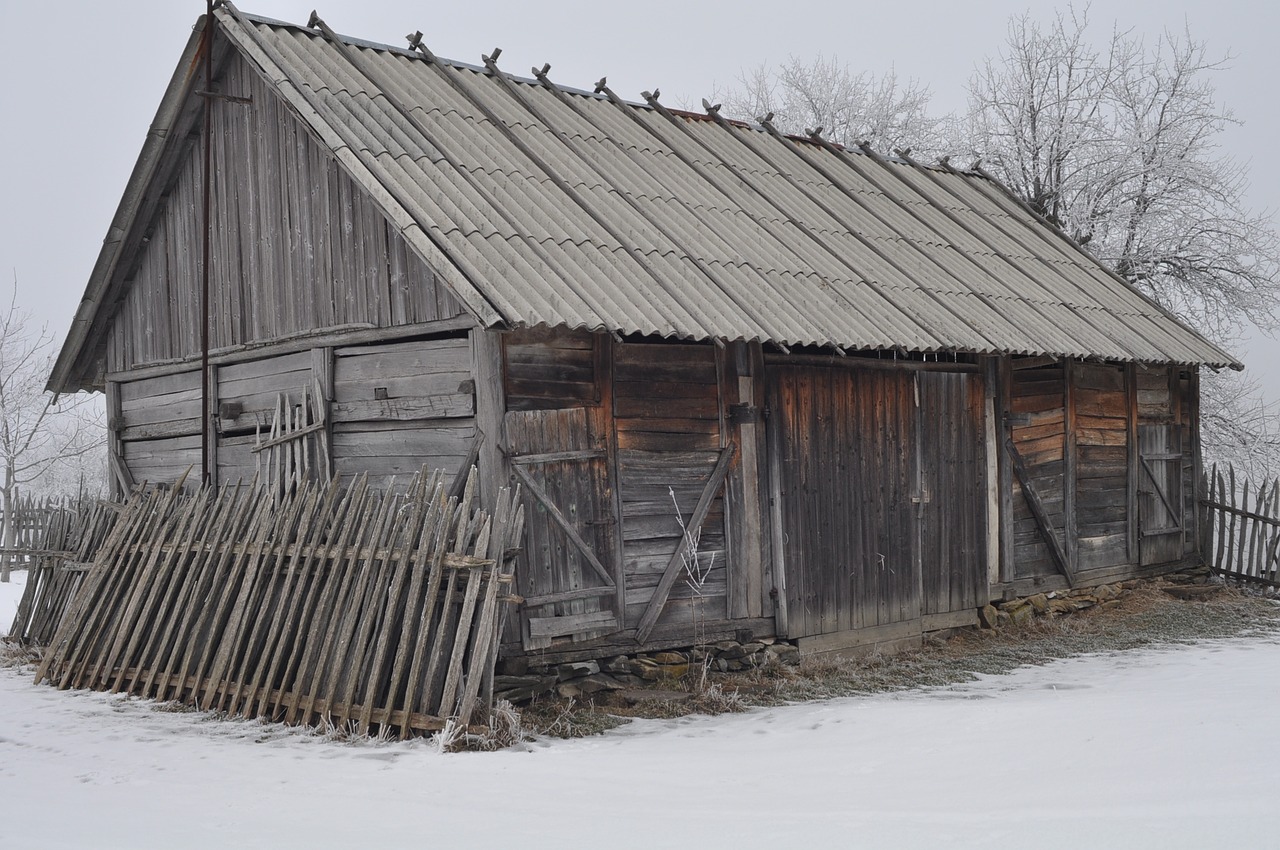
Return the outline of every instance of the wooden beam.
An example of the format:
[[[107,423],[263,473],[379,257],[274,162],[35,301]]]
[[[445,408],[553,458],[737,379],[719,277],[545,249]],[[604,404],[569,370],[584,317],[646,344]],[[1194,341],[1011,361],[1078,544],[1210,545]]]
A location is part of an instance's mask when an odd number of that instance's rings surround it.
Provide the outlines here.
[[[637,642],[644,643],[655,625],[675,581],[684,555],[689,543],[689,535],[682,536],[663,573],[659,583],[637,627],[636,634]],[[724,482],[735,450],[735,444],[731,443],[720,451],[718,460],[693,512],[685,527],[693,532],[702,526],[715,495]]]
[[[477,321],[468,315],[446,319],[379,329],[367,323],[346,325],[305,331],[294,335],[212,350],[209,358],[212,365],[227,365],[305,351],[318,347],[358,345],[450,333],[477,328]],[[106,381],[133,381],[199,369],[200,357],[196,356],[139,365],[132,369],[106,373]]]
[[[529,629],[532,637],[551,637],[616,627],[617,616],[607,610],[587,613],[548,617],[529,617]]]
[[[1009,437],[1008,429],[1002,422],[1012,409],[1012,377],[1011,358],[1005,354],[999,360],[996,372],[996,389],[995,404],[997,427],[1005,433],[1005,439],[999,441],[998,469],[999,489],[999,529],[1000,537],[999,550],[1001,582],[1008,584],[1016,579],[1016,567],[1013,526],[1014,522],[1012,461],[1008,452],[1003,449]]]
[[[457,470],[448,489],[447,494],[448,498],[461,499],[468,479],[471,467],[478,463],[483,437],[478,432],[473,439],[467,456]]]
[[[752,419],[736,423],[736,438],[741,446],[740,460],[731,471],[730,484],[734,510],[729,515],[729,560],[730,617],[761,617],[764,612],[764,574],[766,558],[763,547],[765,538],[760,490],[761,465],[759,447],[762,425]],[[730,395],[736,390],[736,403],[762,409],[756,397],[759,380],[753,376],[750,345],[740,342],[731,344],[734,368],[727,378],[726,385]]]
[[[1079,361],[1068,357],[1063,364],[1064,456],[1063,492],[1065,553],[1073,571],[1078,568],[1080,559],[1077,508],[1077,494],[1079,457],[1078,426],[1076,419],[1076,385],[1080,375]]]
[[[1137,386],[1137,366],[1133,363],[1128,363],[1125,370],[1126,390],[1126,403],[1127,461],[1126,484],[1127,526],[1126,531],[1127,560],[1136,564],[1140,560],[1139,497],[1139,476],[1138,472],[1139,458],[1138,432],[1139,412]]]
[[[843,357],[831,355],[778,354],[764,353],[765,364],[778,365],[795,365],[902,371],[931,371],[977,373],[981,367],[976,363],[910,360],[906,359],[880,359],[861,357],[854,354]]]
[[[1000,564],[1001,483],[999,463],[1000,449],[999,435],[1000,425],[999,360],[995,357],[986,357],[984,361],[983,377],[984,407],[983,427],[987,501],[986,544],[987,559],[986,580],[988,588],[983,593],[983,602],[990,598],[990,587],[1001,583]]]
[[[1076,580],[1075,572],[1049,520],[1042,501],[1033,485],[1024,460],[1014,444],[1011,437],[1006,436],[1005,449],[1011,461],[1014,473],[1020,485],[1035,519],[1038,529],[1045,540],[1052,556],[1061,573],[1066,577],[1070,585],[1074,587]]]
[[[510,455],[509,459],[512,464],[521,465],[534,465],[555,462],[583,460],[587,460],[607,457],[607,452],[603,449],[586,449],[584,450],[577,450],[528,454],[522,455]]]

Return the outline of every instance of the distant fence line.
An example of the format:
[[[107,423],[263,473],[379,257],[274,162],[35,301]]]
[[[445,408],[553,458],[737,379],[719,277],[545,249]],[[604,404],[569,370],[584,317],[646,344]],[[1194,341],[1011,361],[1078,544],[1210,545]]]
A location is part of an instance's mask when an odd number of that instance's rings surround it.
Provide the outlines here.
[[[15,544],[0,551],[6,567],[27,570],[26,585],[13,622],[9,629],[9,637],[26,643],[47,644],[56,630],[70,600],[78,590],[89,562],[107,537],[123,508],[121,504],[93,498],[28,498],[14,501]]]
[[[1201,552],[1206,563],[1219,574],[1240,580],[1280,587],[1280,479],[1255,483],[1244,477],[1237,478],[1234,468],[1221,469],[1215,466],[1205,479],[1201,507]]]

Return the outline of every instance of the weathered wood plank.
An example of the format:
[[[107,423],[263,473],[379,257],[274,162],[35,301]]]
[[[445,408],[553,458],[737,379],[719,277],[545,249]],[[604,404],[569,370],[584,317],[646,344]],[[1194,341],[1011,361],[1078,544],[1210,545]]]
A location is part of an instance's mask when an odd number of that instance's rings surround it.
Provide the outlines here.
[[[659,584],[636,629],[638,639],[642,642],[647,639],[655,624],[675,580],[681,561],[681,556],[687,548],[688,540],[686,536],[672,556]],[[720,457],[685,527],[693,529],[700,528],[715,496],[723,483],[736,447],[732,443],[721,451]]]

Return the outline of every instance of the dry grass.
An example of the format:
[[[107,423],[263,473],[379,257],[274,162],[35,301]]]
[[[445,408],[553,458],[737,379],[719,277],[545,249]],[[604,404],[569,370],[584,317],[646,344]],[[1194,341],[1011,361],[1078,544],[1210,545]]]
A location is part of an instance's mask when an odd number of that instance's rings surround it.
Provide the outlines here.
[[[1250,634],[1280,629],[1280,606],[1257,596],[1229,586],[1209,601],[1182,601],[1163,593],[1161,584],[1152,582],[1126,593],[1115,605],[1088,609],[1069,616],[1037,619],[1020,628],[963,631],[949,640],[927,642],[923,649],[888,657],[874,655],[859,659],[824,657],[807,659],[798,667],[756,674],[769,688],[755,702],[762,705],[944,685],[973,680],[977,674],[1002,674],[1024,665],[1036,665],[1067,657]]]
[[[541,735],[560,738],[579,738],[599,734],[627,723],[629,719],[603,706],[598,707],[593,701],[583,705],[571,698],[565,699],[544,699],[535,701],[521,710],[524,727],[534,737]]]
[[[1067,616],[1036,619],[1024,626],[989,630],[964,630],[948,640],[931,639],[919,650],[888,656],[874,655],[858,658],[831,656],[810,657],[797,668],[772,661],[760,669],[737,673],[710,673],[705,687],[699,688],[694,668],[682,683],[663,682],[661,688],[682,687],[693,695],[687,699],[624,700],[606,691],[584,705],[571,700],[544,700],[524,709],[525,725],[532,733],[557,737],[580,737],[608,730],[634,717],[661,718],[740,711],[752,707],[954,684],[974,679],[979,674],[1002,674],[1024,665],[1038,665],[1066,657],[1275,631],[1280,629],[1280,604],[1245,590],[1228,586],[1208,601],[1182,601],[1163,593],[1163,582],[1146,582],[1108,606],[1098,606]]]
[[[39,647],[29,646],[0,637],[0,668],[19,668],[37,665],[42,657],[42,652]]]

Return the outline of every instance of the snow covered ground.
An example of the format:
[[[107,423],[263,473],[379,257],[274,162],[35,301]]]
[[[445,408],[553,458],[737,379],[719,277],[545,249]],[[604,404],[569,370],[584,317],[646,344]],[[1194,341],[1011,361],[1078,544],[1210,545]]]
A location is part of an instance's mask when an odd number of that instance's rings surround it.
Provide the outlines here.
[[[948,688],[792,706],[710,718],[636,722],[594,739],[530,743],[523,751],[441,755],[428,744],[342,744],[256,722],[216,722],[196,713],[158,711],[153,703],[32,685],[28,675],[0,669],[0,833],[10,847],[387,847],[558,847],[582,845],[628,848],[955,847],[1280,848],[1280,828],[1274,817],[1280,750],[1273,723],[1280,704],[1280,638],[1274,635],[1072,659]],[[0,629],[9,625],[13,587],[0,584]]]

